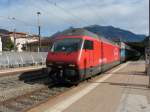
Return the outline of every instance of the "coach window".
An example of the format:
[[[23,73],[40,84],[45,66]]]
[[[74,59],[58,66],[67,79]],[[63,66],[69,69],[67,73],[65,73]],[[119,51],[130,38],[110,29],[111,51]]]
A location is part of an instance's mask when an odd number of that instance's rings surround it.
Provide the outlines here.
[[[84,49],[93,50],[93,41],[87,40],[85,40],[84,45]]]

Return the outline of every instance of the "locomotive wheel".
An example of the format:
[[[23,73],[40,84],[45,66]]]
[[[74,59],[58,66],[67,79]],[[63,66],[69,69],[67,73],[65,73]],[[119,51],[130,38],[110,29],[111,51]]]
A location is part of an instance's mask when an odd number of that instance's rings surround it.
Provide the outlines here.
[[[49,72],[49,77],[51,78],[53,82],[59,82],[59,79],[60,71],[53,69]]]
[[[79,75],[77,75],[75,79],[77,80],[72,81],[75,86],[78,86],[81,81],[81,79]]]
[[[63,73],[64,79],[71,84],[76,85],[78,85],[81,81],[80,75],[78,74],[77,70],[71,69],[65,69]]]

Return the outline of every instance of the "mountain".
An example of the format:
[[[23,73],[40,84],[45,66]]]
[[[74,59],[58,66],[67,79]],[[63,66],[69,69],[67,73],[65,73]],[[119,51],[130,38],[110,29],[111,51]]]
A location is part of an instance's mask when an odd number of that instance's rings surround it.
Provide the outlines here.
[[[62,33],[64,31],[61,32],[59,31],[50,36],[51,40],[52,39],[56,37]]]
[[[130,42],[140,42],[144,40],[146,36],[145,35],[141,35],[135,34],[129,31],[118,28],[111,26],[106,26],[94,25],[90,25],[92,26],[83,27],[86,29],[101,36],[103,36],[108,39],[115,41],[119,41],[119,40],[127,43]]]
[[[0,29],[0,34],[8,34],[9,32],[9,31],[4,29]]]

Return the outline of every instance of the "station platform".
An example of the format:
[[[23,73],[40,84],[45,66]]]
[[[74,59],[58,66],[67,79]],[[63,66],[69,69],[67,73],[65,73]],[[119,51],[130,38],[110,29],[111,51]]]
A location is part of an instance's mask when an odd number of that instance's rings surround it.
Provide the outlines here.
[[[120,65],[107,72],[100,75],[86,82],[81,83],[80,85],[56,97],[52,98],[51,98],[46,102],[36,107],[29,110],[27,111],[30,112],[150,112],[150,90],[148,87],[147,89],[149,79],[147,75],[145,73],[145,62],[143,61],[132,61]]]
[[[0,76],[3,75],[11,73],[15,73],[29,71],[41,69],[47,67],[44,65],[39,65],[37,66],[29,66],[25,67],[11,68],[1,69],[0,72]]]

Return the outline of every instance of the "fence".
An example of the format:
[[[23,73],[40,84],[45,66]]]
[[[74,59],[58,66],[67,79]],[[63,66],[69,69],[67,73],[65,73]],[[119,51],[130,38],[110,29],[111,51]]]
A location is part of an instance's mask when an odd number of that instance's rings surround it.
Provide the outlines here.
[[[41,64],[41,65],[43,64],[44,65],[46,60],[47,52],[0,52],[0,69],[9,68],[19,67],[26,66],[37,65]]]

